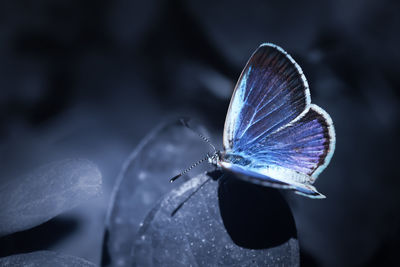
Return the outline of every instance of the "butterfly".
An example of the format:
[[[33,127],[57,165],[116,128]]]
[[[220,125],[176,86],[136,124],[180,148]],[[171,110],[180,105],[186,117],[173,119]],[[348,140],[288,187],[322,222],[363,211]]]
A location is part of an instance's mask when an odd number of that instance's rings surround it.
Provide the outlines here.
[[[207,156],[209,162],[226,170],[235,173],[241,178],[250,182],[276,188],[293,190],[298,194],[312,198],[326,198],[323,194],[319,193],[313,185],[319,175],[328,165],[333,155],[335,148],[335,132],[332,120],[328,113],[318,106],[311,103],[310,93],[308,83],[301,68],[288,53],[278,46],[270,43],[265,43],[260,45],[250,58],[240,76],[233,93],[226,117],[223,134],[223,150]],[[193,166],[171,180],[172,181],[205,159],[193,164]]]

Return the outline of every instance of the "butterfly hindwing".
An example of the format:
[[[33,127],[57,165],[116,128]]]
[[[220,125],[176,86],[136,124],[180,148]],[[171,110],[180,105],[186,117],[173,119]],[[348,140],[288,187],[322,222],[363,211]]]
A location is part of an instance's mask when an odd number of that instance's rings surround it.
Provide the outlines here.
[[[291,121],[300,115],[307,107],[311,101],[307,82],[303,74],[301,69],[293,59],[281,48],[272,44],[262,44],[254,53],[248,62],[241,75],[235,88],[228,111],[225,123],[223,144],[225,149],[240,150],[246,149],[247,145],[255,141],[259,138],[273,132]]]
[[[335,134],[331,118],[326,112],[316,105],[311,104],[307,112],[296,120],[286,125],[286,126],[262,139],[259,139],[257,145],[247,147],[246,153],[258,164],[262,166],[268,166],[269,169],[273,168],[278,169],[283,173],[287,170],[293,171],[292,179],[298,182],[313,183],[321,171],[326,167],[330,160],[334,151],[335,143]],[[268,176],[268,171],[263,172]],[[275,176],[275,174],[271,173],[269,175]],[[303,181],[303,177],[307,178]]]
[[[286,175],[282,176],[282,173],[275,178],[271,178],[278,172],[274,172],[274,168],[264,168],[261,166],[244,166],[225,161],[219,163],[222,167],[229,171],[239,175],[243,179],[249,181],[253,183],[280,189],[293,189],[296,193],[312,198],[325,198],[325,196],[317,191],[315,187],[308,183],[300,182],[290,176],[291,172],[286,172]],[[303,175],[294,172],[295,175],[299,177],[303,177],[303,180],[310,177]],[[282,172],[282,168],[280,171],[278,167],[278,171]]]

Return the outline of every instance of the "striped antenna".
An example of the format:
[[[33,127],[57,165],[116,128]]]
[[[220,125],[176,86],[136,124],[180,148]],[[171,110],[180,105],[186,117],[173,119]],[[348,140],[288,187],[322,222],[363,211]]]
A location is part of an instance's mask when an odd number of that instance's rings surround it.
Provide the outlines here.
[[[192,128],[188,123],[189,119],[185,118],[181,118],[180,121],[182,125],[189,129],[196,134],[204,141],[212,147],[214,151],[215,154],[217,151],[215,147],[209,139],[209,138],[206,137]]]
[[[204,158],[196,162],[188,168],[172,178],[170,180],[171,184],[173,182],[180,177],[188,172],[193,168],[205,161],[209,159],[210,157],[210,156],[208,153],[207,156]]]

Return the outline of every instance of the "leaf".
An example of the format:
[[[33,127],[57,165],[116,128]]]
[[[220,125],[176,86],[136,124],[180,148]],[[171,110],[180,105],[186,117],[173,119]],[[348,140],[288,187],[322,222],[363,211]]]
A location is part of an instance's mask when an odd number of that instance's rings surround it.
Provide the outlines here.
[[[168,180],[204,156],[209,150],[209,146],[202,141],[198,136],[186,128],[177,120],[170,123],[162,124],[145,137],[125,162],[115,185],[107,220],[103,246],[103,254],[102,265],[130,266],[129,260],[134,240],[141,223],[154,205],[162,196],[185,181],[188,177],[183,177],[171,184]],[[209,168],[208,164],[203,164],[191,171],[189,175],[193,175]]]
[[[276,189],[267,188],[240,181],[228,174],[221,180],[219,185],[205,174],[201,174],[175,189],[156,205],[146,218],[136,240],[132,256],[132,260],[135,266],[282,266],[299,266],[299,247],[293,218],[287,205]],[[241,194],[244,205],[239,206],[235,205],[240,201],[240,197],[237,193]],[[233,199],[237,199],[232,207],[228,202]],[[274,202],[266,202],[262,200],[268,200]],[[246,197],[252,201],[246,201]],[[257,198],[260,202],[254,201]]]
[[[61,213],[78,205],[88,199],[98,194],[101,190],[101,174],[97,167],[89,161],[85,160],[70,159],[51,163],[44,166],[31,173],[30,175],[4,181],[0,184],[0,236],[6,235],[11,233],[28,229],[47,221]]]
[[[55,266],[60,267],[95,267],[96,265],[84,259],[72,256],[63,255],[55,252],[47,251],[39,251],[30,253],[13,255],[8,257],[0,258],[0,267],[22,266],[37,267],[51,267]]]

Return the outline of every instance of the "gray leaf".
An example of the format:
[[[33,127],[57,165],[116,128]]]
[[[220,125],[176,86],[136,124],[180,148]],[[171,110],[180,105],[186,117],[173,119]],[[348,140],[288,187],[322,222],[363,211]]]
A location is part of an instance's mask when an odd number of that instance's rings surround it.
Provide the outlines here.
[[[28,229],[47,221],[61,213],[78,205],[101,191],[101,174],[96,166],[88,160],[64,160],[48,164],[38,169],[29,175],[9,180],[3,180],[0,186],[0,236],[23,230]]]
[[[203,174],[192,179],[170,193],[150,212],[139,231],[132,257],[135,266],[283,266],[299,266],[299,248],[293,218],[287,205],[277,190],[263,187],[240,181],[229,175],[225,174],[225,178],[221,179],[219,185],[208,176]]]
[[[184,176],[172,184],[168,180],[177,174],[194,162],[205,156],[209,148],[198,136],[181,125],[177,120],[171,123],[162,124],[143,139],[126,161],[116,183],[112,198],[107,221],[103,247],[103,254],[102,265],[130,266],[129,260],[134,240],[140,225],[145,216],[159,199],[166,193],[180,185],[184,181],[188,179]],[[193,169],[190,173],[191,176],[201,172],[210,167],[207,163]]]
[[[55,267],[53,266],[62,267],[95,267],[96,265],[86,260],[76,257],[64,255],[55,252],[47,251],[39,251],[37,252],[14,255],[2,258],[0,258],[0,266],[3,267],[19,266],[40,267]]]

